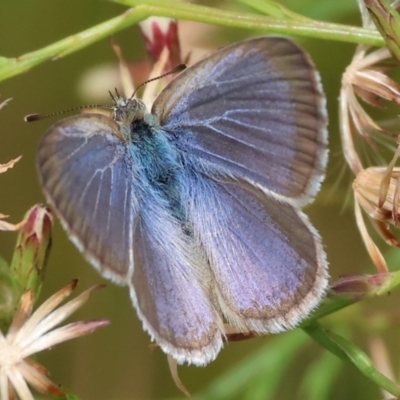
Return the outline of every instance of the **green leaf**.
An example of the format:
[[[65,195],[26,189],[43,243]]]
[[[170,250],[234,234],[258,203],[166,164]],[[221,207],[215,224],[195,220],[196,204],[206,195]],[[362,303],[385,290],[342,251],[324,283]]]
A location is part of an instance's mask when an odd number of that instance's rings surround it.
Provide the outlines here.
[[[12,59],[0,56],[0,67],[1,67],[11,62],[12,60]]]
[[[5,269],[3,268],[8,268],[8,264],[0,255],[0,270]]]
[[[148,17],[149,10],[139,7],[127,11],[120,16],[111,19],[79,33],[68,37],[43,48],[20,56],[16,58],[10,59],[3,65],[0,64],[0,81],[4,80],[21,73],[26,72],[35,66],[47,61],[57,59],[71,53],[75,52],[117,32],[131,25]]]
[[[314,363],[307,368],[304,378],[302,380],[302,385],[299,391],[303,394],[299,397],[309,400],[326,400],[331,398],[331,393],[342,364],[339,359],[329,352],[323,352],[320,356]]]
[[[310,21],[309,19],[293,12],[288,9],[282,5],[273,1],[261,0],[237,0],[237,1],[255,9],[260,12],[266,15],[277,18],[287,18],[297,20],[306,20]]]
[[[23,291],[18,278],[11,269],[5,261],[1,257],[0,262],[0,329],[2,332],[6,332],[11,323],[16,308]]]
[[[256,15],[249,13],[237,12],[168,0],[110,0],[110,1],[132,7],[137,7],[141,6],[143,10],[148,10],[149,15],[156,16],[160,16],[206,23],[239,28],[254,29],[281,34],[303,36],[331,40],[337,40],[347,42],[368,44],[375,46],[382,46],[384,42],[381,36],[375,30],[359,28],[343,25],[311,20],[305,18],[291,19],[274,18]]]
[[[285,371],[290,365],[291,361],[303,348],[307,343],[307,336],[300,330],[295,330],[276,337],[268,342],[265,346],[255,352],[230,369],[223,375],[217,379],[203,391],[196,395],[196,400],[200,400],[219,399],[219,400],[230,399],[242,392],[245,392],[249,399],[255,400],[259,399],[264,400],[272,399],[278,386],[282,379]]]
[[[315,340],[323,347],[338,357],[356,367],[361,373],[379,386],[397,397],[400,397],[400,387],[377,370],[368,356],[357,346],[338,334],[322,329],[317,323],[303,328],[303,330]]]

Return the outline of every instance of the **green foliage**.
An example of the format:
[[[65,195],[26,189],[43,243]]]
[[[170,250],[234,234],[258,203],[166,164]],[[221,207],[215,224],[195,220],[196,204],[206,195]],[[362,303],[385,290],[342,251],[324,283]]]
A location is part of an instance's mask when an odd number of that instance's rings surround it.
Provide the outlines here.
[[[359,293],[352,292],[354,285],[339,295],[328,297],[323,304],[301,327],[304,331],[299,329],[275,337],[259,349],[228,369],[224,373],[202,388],[194,397],[199,400],[214,399],[242,399],[261,400],[276,399],[278,393],[285,393],[285,380],[290,380],[291,368],[299,357],[303,357],[311,342],[310,337],[321,346],[320,350],[301,372],[298,395],[290,398],[314,400],[333,399],[332,394],[342,367],[347,363],[360,372],[359,386],[363,386],[364,379],[369,380],[378,388],[384,389],[395,396],[400,397],[400,389],[397,383],[382,374],[359,345],[347,338],[322,327],[322,318],[332,314],[359,301],[365,302],[387,295],[400,285],[400,271],[385,275],[380,281],[367,280]],[[293,35],[325,40],[328,47],[333,40],[381,47],[386,43],[399,58],[397,34],[400,20],[396,11],[388,7],[392,17],[390,25],[381,10],[372,7],[380,31],[314,20],[310,16],[321,15],[318,10],[322,10],[323,17],[338,16],[356,8],[346,0],[335,2],[326,2],[323,11],[316,1],[307,8],[305,1],[302,7],[309,10],[310,15],[304,16],[286,7],[285,3],[261,0],[237,0],[238,5],[245,8],[240,11],[227,11],[221,8],[185,3],[172,0],[109,0],[114,3],[134,8],[126,9],[118,16],[36,50],[14,58],[0,57],[0,82],[16,76],[53,59],[67,56],[152,16],[162,16],[217,25],[225,27],[246,29],[260,32]],[[21,237],[10,268],[0,256],[0,305],[8,304],[6,299],[19,297],[23,288],[34,286],[35,291],[39,292],[43,277],[36,274],[33,279],[27,277],[27,271],[32,271],[37,263],[45,267],[50,237],[46,237],[44,243],[34,243],[34,249],[24,241],[22,248],[27,251],[21,254]],[[15,300],[4,315],[0,306],[0,319],[2,331],[9,323],[11,310],[15,308]],[[392,250],[393,265],[398,265],[396,250]],[[16,271],[24,271],[24,283],[17,277]],[[66,399],[72,400],[79,398],[69,393]],[[104,368],[113,368],[105,364]]]

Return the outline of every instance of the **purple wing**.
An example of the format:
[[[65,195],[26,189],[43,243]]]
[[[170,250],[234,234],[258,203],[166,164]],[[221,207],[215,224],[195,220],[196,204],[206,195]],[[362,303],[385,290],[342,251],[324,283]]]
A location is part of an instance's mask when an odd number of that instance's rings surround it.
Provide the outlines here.
[[[238,43],[227,47],[179,74],[163,91],[154,104],[152,111],[159,116],[161,123],[182,151],[214,164],[216,169],[257,185],[265,191],[286,197],[294,204],[306,204],[316,193],[322,179],[327,158],[326,147],[327,138],[326,129],[325,100],[320,87],[318,74],[306,53],[292,42],[282,38],[259,38]]]
[[[53,126],[41,141],[37,155],[37,164],[40,180],[47,199],[54,209],[71,238],[89,261],[106,277],[129,286],[132,301],[145,328],[166,353],[173,355],[178,361],[203,365],[213,360],[222,346],[223,323],[211,299],[211,272],[204,256],[187,237],[160,195],[153,192],[151,188],[141,186],[141,180],[127,146],[118,138],[119,130],[111,118],[93,114],[78,116],[66,119]]]
[[[161,204],[158,196],[150,196],[144,200],[147,206],[135,222],[134,245],[134,272],[130,287],[131,297],[145,328],[166,353],[170,354],[180,363],[186,362],[204,366],[215,358],[222,346],[223,323],[212,302],[212,283],[211,272],[203,254],[193,245],[193,241],[183,233],[180,225]]]
[[[76,116],[62,120],[53,126],[40,142],[37,154],[37,166],[39,178],[47,200],[51,205],[73,241],[91,263],[105,276],[121,284],[125,283],[133,268],[132,244],[133,220],[138,211],[138,202],[132,187],[135,171],[125,147],[117,137],[119,131],[117,126],[111,119],[104,116],[91,114]]]
[[[245,188],[237,183],[218,183],[199,174],[191,173],[193,184],[190,191],[189,217],[193,224],[196,239],[207,255],[216,284],[216,296],[225,318],[240,331],[250,330],[260,333],[277,332],[292,328],[308,315],[319,303],[326,289],[328,281],[327,264],[319,236],[304,214],[291,205],[268,196],[259,189],[253,188],[249,185]]]

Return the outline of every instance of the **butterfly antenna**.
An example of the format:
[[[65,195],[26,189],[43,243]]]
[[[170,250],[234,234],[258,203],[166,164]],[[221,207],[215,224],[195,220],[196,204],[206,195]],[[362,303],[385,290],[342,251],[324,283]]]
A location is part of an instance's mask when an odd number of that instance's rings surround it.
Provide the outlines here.
[[[74,107],[66,110],[49,113],[39,114],[38,113],[34,114],[30,114],[24,117],[24,122],[31,122],[41,120],[50,117],[82,109],[95,108],[111,109],[115,108],[111,106],[99,105],[86,105],[84,106]],[[171,74],[178,73],[186,69],[186,64],[180,64],[173,69],[166,73],[156,77],[148,80],[139,85],[132,95],[131,99],[134,97],[138,90],[150,82],[160,79],[166,76]],[[115,96],[110,90],[109,93],[114,104],[117,100],[121,97],[117,89],[115,87]]]
[[[186,64],[180,64],[173,69],[161,75],[150,79],[140,84],[135,90],[130,98],[130,99],[134,98],[135,95],[138,91],[140,89],[147,84],[151,82],[162,78],[171,74],[179,73],[180,72],[187,68]]]
[[[67,113],[78,110],[84,109],[95,108],[112,109],[112,107],[111,106],[99,105],[87,105],[83,106],[80,106],[60,111],[50,113],[38,114],[30,114],[25,116],[24,119],[25,122],[32,122],[48,118],[54,116]],[[110,93],[113,99],[113,97],[111,93],[110,91]]]

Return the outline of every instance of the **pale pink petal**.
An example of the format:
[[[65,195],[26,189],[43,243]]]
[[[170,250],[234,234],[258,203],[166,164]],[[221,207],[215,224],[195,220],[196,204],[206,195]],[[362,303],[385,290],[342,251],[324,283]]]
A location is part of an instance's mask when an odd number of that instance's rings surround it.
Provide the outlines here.
[[[24,359],[24,363],[25,362],[34,368],[40,373],[47,376],[48,375],[50,374],[48,370],[42,365],[33,360],[31,360],[33,359],[28,357]]]
[[[25,223],[25,221],[22,221],[16,224],[9,223],[5,221],[0,220],[0,231],[15,231],[20,229]]]
[[[7,99],[0,104],[0,110],[6,106],[12,99],[13,98],[8,98],[10,99]]]
[[[22,327],[30,317],[32,312],[34,295],[31,290],[27,290],[21,297],[16,313],[15,313],[11,324],[8,330],[7,337],[8,344],[12,344],[16,338],[19,334],[19,332]]]
[[[347,85],[343,85],[340,92],[339,102],[340,110],[339,114],[340,124],[340,129],[342,144],[343,153],[347,163],[351,169],[355,174],[359,173],[363,168],[361,161],[355,149],[354,136],[351,129],[349,112],[348,93],[351,89]]]
[[[119,64],[120,76],[125,98],[130,98],[135,90],[133,80],[130,71],[121,51],[120,47],[112,40],[112,45],[114,52],[119,60]]]
[[[178,364],[176,360],[169,355],[167,355],[167,358],[171,375],[175,384],[188,398],[192,397],[190,393],[186,388],[179,377],[178,370]]]
[[[16,340],[20,340],[23,338],[30,338],[32,330],[36,329],[36,326],[67,297],[68,297],[75,288],[78,281],[74,280],[69,284],[53,295],[42,304],[32,315],[29,319],[19,331],[16,336]]]
[[[365,7],[364,1],[360,0],[358,0],[358,4],[362,19],[362,24],[364,28],[374,28],[376,29],[373,23],[372,22],[371,17],[366,6]]]
[[[158,60],[164,48],[168,48],[168,59],[166,65],[166,70],[169,70],[181,63],[181,55],[180,44],[178,34],[178,28],[177,21],[174,19],[163,17],[151,17],[139,23],[144,37],[146,46],[148,51],[156,62]]]
[[[33,354],[52,347],[60,343],[91,333],[95,330],[109,324],[109,321],[104,319],[98,319],[100,320],[88,321],[80,321],[63,326],[44,335],[21,350],[22,358],[28,357]]]
[[[20,399],[21,400],[35,400],[30,390],[18,368],[18,366],[14,366],[13,368],[10,367],[8,371],[8,377],[17,393]]]
[[[2,173],[6,172],[6,171],[14,166],[16,162],[18,162],[21,158],[23,156],[20,156],[15,159],[12,160],[5,164],[0,164],[0,173]]]
[[[39,322],[35,323],[35,326],[30,330],[29,334],[24,334],[24,339],[20,341],[20,345],[23,347],[28,345],[34,341],[45,333],[49,331],[67,318],[75,311],[83,305],[88,299],[93,291],[100,289],[104,287],[104,285],[97,285],[88,289],[75,298],[68,302],[64,305],[58,308],[49,314]],[[31,316],[34,318],[36,312]],[[27,325],[31,322],[29,320],[26,325]]]
[[[3,399],[8,400],[9,398],[9,382],[7,374],[4,368],[0,368],[0,399]]]
[[[388,48],[384,47],[384,48],[379,49],[372,52],[363,56],[358,62],[357,65],[357,70],[359,70],[367,68],[384,60],[391,57],[391,54]]]
[[[0,213],[0,228],[1,231],[13,231],[18,230],[23,226],[24,222],[24,221],[19,222],[21,223],[14,224],[7,222],[1,220],[2,219],[8,217],[5,215]],[[9,161],[8,163],[4,164],[0,164],[0,173],[3,173],[14,166],[16,162],[17,162],[21,159],[21,155],[15,159]],[[0,104],[0,110],[6,103],[10,100],[6,100],[6,101]]]
[[[53,396],[59,397],[64,396],[64,392],[55,384],[51,381],[42,373],[38,369],[31,365],[23,361],[18,367],[24,379],[33,387],[40,392],[43,393],[49,394]]]
[[[52,347],[62,342],[91,333],[95,330],[109,324],[109,320],[98,320],[85,322],[81,321],[50,331],[55,326],[61,322],[85,302],[93,291],[105,286],[103,285],[93,286],[74,299],[57,309],[57,307],[72,291],[76,287],[77,281],[75,280],[47,300],[32,315],[33,299],[33,292],[29,289],[22,296],[16,313],[6,336],[0,331],[0,395],[3,400],[26,400],[34,400],[27,383],[39,391],[58,397],[64,396],[63,391],[46,377],[49,373],[45,367],[28,358],[33,354]]]
[[[151,109],[152,104],[153,104],[155,99],[160,91],[160,84],[166,84],[158,80],[154,80],[146,84],[144,92],[142,98],[142,100],[148,109]],[[165,69],[169,54],[168,48],[164,47],[148,78],[150,80],[161,75]]]
[[[357,78],[359,79],[355,84],[362,87],[365,90],[370,91],[383,98],[387,100],[392,101],[400,102],[400,86],[386,75],[379,71],[371,69],[370,70],[360,71],[357,74]]]

